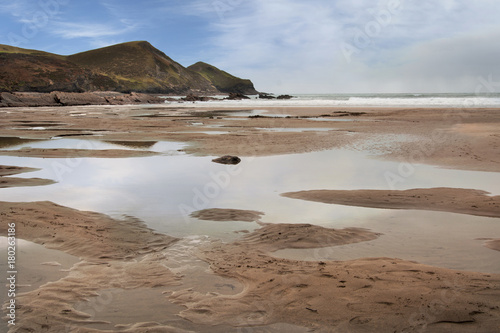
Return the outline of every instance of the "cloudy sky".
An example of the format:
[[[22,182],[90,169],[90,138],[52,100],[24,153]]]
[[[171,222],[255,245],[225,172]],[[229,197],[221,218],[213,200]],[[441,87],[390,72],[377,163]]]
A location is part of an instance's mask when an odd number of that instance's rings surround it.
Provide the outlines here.
[[[146,40],[186,67],[198,61],[205,61],[241,77],[252,79],[258,90],[278,93],[423,92],[473,92],[482,80],[488,81],[491,90],[500,91],[500,0],[205,0],[145,0],[141,1],[121,0],[0,0],[0,43],[64,54],[70,54],[118,43],[135,40]]]

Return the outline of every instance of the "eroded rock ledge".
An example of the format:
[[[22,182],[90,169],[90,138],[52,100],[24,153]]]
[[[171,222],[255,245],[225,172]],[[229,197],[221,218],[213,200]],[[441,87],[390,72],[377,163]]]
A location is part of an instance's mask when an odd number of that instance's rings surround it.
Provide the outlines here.
[[[4,92],[0,93],[0,107],[31,107],[54,106],[69,106],[92,105],[118,105],[141,104],[160,104],[166,102],[162,98],[147,94],[137,93],[133,92],[129,94],[125,94],[116,92],[85,92],[79,93],[59,92],[46,93],[24,92],[13,92],[15,93]]]

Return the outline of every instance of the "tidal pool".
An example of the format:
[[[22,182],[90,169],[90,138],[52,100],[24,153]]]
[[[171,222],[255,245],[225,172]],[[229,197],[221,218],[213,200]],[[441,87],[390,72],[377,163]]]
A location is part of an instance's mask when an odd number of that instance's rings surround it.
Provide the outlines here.
[[[385,234],[377,240],[340,247],[312,250],[287,250],[277,252],[279,256],[312,260],[340,260],[379,256],[396,257],[444,267],[494,273],[500,273],[500,252],[484,248],[476,238],[500,237],[500,219],[438,212],[376,209],[325,204],[280,197],[281,193],[294,191],[320,189],[352,190],[357,189],[401,189],[443,187],[466,188],[484,190],[496,195],[500,194],[500,173],[453,170],[421,165],[402,168],[401,164],[372,158],[361,152],[337,149],[318,152],[261,157],[242,157],[242,163],[236,166],[228,166],[212,163],[213,156],[193,156],[178,151],[185,147],[183,143],[161,142],[142,145],[72,139],[61,139],[35,142],[24,142],[8,147],[13,150],[28,146],[39,148],[142,149],[157,151],[161,155],[149,157],[109,159],[104,158],[50,159],[0,156],[0,164],[40,168],[40,171],[19,175],[26,178],[36,177],[54,179],[59,183],[42,187],[0,189],[0,201],[50,201],[77,209],[101,212],[115,217],[134,216],[146,222],[149,227],[176,237],[205,236],[229,241],[239,237],[238,231],[258,228],[258,223],[202,221],[188,216],[194,211],[211,208],[227,208],[263,211],[262,223],[309,223],[333,228],[362,227]],[[398,181],[394,182],[390,175],[399,175]]]

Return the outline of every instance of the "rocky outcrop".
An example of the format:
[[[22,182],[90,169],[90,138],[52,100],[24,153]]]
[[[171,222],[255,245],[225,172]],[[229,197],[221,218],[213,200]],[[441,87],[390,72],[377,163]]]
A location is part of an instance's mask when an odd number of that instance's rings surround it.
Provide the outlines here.
[[[212,160],[213,162],[221,164],[234,165],[240,164],[241,160],[239,157],[235,156],[226,155]]]
[[[10,93],[4,92],[0,94],[0,107],[30,107],[53,106],[60,106],[61,104],[57,102],[52,94],[44,93]]]
[[[274,99],[277,97],[275,97],[270,94],[264,93],[260,93],[259,95],[259,99]]]
[[[288,99],[292,99],[294,97],[290,95],[281,95],[276,98],[282,100]]]
[[[230,93],[228,97],[224,99],[229,100],[238,100],[249,99],[251,98],[247,96],[240,93]]]
[[[136,93],[125,94],[113,92],[97,92],[75,93],[62,92],[42,93],[29,93],[25,92],[11,93],[4,92],[0,94],[0,107],[30,107],[53,106],[70,106],[93,105],[118,105],[141,104],[159,104],[164,103],[164,99],[154,96],[146,94]]]

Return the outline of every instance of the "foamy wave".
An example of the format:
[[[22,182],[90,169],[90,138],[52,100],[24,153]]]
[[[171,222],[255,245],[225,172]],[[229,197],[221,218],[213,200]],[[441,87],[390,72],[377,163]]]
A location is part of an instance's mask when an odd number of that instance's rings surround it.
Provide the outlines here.
[[[461,97],[438,97],[415,94],[410,97],[378,97],[374,96],[366,97],[353,97],[333,95],[310,95],[298,96],[289,100],[265,100],[254,97],[249,100],[226,100],[202,102],[195,102],[194,104],[198,107],[234,106],[241,107],[279,107],[283,106],[296,107],[332,107],[341,106],[352,107],[361,106],[382,107],[386,106],[397,107],[449,107],[468,108],[472,107],[485,108],[489,108],[500,107],[500,97],[473,96]],[[179,106],[193,106],[193,103],[183,103],[172,102]]]

